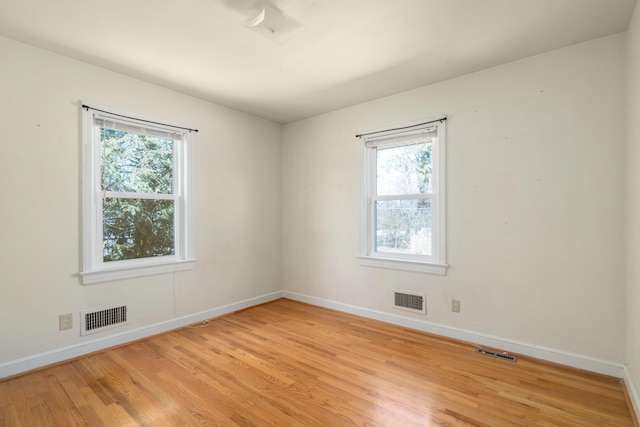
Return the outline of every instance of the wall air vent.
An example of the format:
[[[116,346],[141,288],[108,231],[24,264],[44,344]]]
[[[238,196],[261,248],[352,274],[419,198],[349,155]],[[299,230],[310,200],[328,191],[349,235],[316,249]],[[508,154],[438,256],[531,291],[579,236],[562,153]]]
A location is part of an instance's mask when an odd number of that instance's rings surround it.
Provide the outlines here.
[[[82,311],[80,314],[81,324],[80,333],[82,336],[125,325],[127,324],[127,305],[105,308]]]
[[[509,361],[513,362],[517,362],[517,358],[513,356],[508,355],[506,352],[502,352],[502,353],[484,349],[480,348],[476,348],[476,353],[495,358]]]
[[[396,308],[414,312],[424,314],[426,314],[426,305],[425,301],[426,299],[425,294],[394,290],[394,308]]]

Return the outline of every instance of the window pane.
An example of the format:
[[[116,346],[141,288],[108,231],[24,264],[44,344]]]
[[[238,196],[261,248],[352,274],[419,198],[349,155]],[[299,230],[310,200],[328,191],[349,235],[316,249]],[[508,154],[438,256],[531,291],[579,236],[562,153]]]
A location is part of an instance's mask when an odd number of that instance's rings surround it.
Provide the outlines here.
[[[103,258],[104,262],[168,255],[175,255],[174,234],[174,200],[126,199],[108,198],[104,200],[103,215]]]
[[[427,199],[401,200],[379,201],[375,203],[376,252],[381,252],[432,256],[432,248],[431,201]]]
[[[432,178],[432,142],[422,142],[417,144],[386,148],[380,148],[376,149],[377,173],[377,195],[385,195],[421,194],[432,192],[431,184]]]
[[[120,192],[159,193],[169,194],[173,193],[173,144],[172,140],[104,128],[100,128],[102,161],[101,173],[102,189],[109,191]]]

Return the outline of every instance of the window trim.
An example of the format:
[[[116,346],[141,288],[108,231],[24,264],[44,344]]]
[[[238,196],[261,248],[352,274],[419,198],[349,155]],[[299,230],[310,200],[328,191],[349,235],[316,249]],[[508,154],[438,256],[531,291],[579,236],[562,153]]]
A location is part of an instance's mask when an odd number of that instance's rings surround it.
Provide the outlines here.
[[[377,134],[385,135],[385,131],[375,131],[365,132],[361,138],[360,145],[361,170],[360,236],[358,260],[361,266],[384,268],[441,275],[446,275],[448,265],[446,261],[446,120],[423,120],[392,126],[396,130],[390,131],[386,135],[400,135],[415,132],[417,127],[424,124],[425,128],[435,126],[437,134],[437,139],[433,146],[432,156],[433,160],[432,191],[429,198],[432,204],[432,214],[433,256],[429,257],[409,254],[396,254],[375,252],[374,198],[383,199],[387,196],[376,196],[376,149],[369,146],[367,142],[376,137],[364,135]]]
[[[189,270],[195,266],[193,230],[192,163],[191,151],[194,133],[182,127],[169,124],[161,125],[148,123],[158,121],[142,116],[95,104],[83,103],[82,114],[83,180],[82,188],[83,242],[82,252],[83,260],[83,269],[80,273],[81,283],[86,285],[166,273]],[[118,261],[104,262],[102,249],[103,239],[101,208],[102,204],[100,174],[101,160],[100,139],[96,132],[96,117],[110,117],[111,113],[117,121],[122,121],[122,116],[128,117],[127,123],[150,129],[162,129],[183,135],[175,141],[174,181],[175,199],[175,254],[171,255]]]

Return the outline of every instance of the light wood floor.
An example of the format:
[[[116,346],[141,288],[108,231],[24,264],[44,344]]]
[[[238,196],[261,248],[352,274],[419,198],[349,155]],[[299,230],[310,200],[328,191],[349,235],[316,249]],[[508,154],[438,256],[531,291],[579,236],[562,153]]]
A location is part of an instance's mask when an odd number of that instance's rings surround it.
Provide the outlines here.
[[[523,358],[514,363],[476,354],[473,346],[390,325],[283,299],[210,321],[208,325],[186,328],[0,382],[0,426],[192,426],[196,425],[325,426],[369,425],[376,426],[410,426],[414,425],[473,426],[630,426],[632,421],[620,380]]]

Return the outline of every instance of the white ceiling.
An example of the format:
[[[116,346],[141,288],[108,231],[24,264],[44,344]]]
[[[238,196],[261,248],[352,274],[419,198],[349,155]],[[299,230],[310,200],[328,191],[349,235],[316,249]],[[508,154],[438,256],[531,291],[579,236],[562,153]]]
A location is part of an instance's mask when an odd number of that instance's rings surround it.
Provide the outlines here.
[[[279,122],[285,123],[451,78],[536,54],[626,30],[636,0],[272,0],[273,4],[303,25],[281,45],[243,26],[258,10],[260,0],[0,0],[0,35]]]

